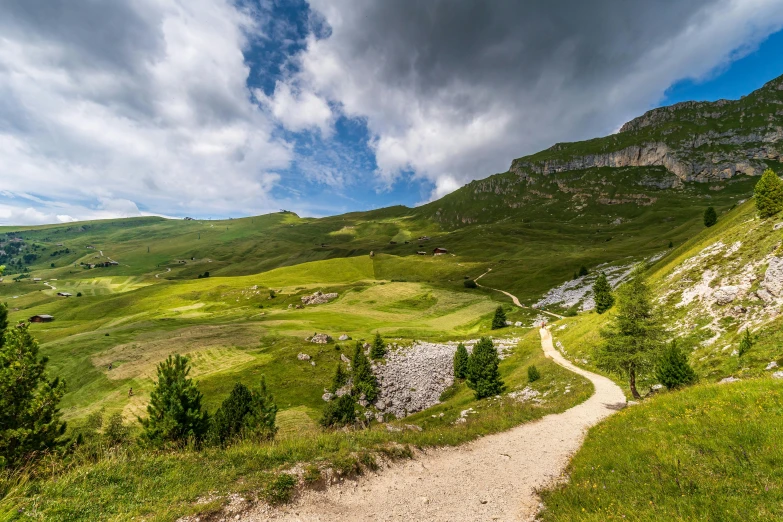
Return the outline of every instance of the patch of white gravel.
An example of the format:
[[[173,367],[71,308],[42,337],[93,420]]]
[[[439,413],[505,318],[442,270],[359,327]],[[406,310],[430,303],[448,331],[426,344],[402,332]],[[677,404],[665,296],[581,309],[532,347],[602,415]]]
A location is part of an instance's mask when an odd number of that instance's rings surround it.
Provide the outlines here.
[[[570,458],[580,447],[588,428],[625,406],[626,400],[622,390],[610,380],[574,366],[553,348],[550,331],[541,328],[542,346],[546,354],[558,364],[592,381],[596,392],[586,401],[562,413],[550,415],[504,432],[484,437],[459,447],[427,450],[420,458],[399,464],[392,464],[389,469],[373,473],[319,491],[307,490],[290,505],[274,508],[261,503],[243,514],[242,520],[252,522],[271,520],[290,521],[427,521],[523,521],[534,520],[541,502],[536,492],[561,480]]]

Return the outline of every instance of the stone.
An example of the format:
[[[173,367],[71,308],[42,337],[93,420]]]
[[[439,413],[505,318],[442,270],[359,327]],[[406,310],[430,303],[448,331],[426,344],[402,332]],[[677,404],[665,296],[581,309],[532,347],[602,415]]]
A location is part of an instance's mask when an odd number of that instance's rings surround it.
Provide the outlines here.
[[[783,371],[778,371],[772,374],[772,378],[779,379],[783,379]]]
[[[523,323],[520,321],[518,321],[514,323],[515,328],[516,327],[520,327],[523,326]]]
[[[329,293],[325,294],[319,291],[318,291],[313,294],[308,296],[303,296],[301,299],[303,305],[309,305],[324,304],[338,297],[338,293]]]
[[[741,380],[735,377],[731,376],[720,380],[719,382],[720,384],[731,383]]]
[[[351,340],[351,337],[346,334],[343,334],[339,336],[338,340],[340,341],[344,341]]]
[[[506,326],[512,326],[514,322],[506,320],[505,323]]]
[[[409,424],[405,424],[405,428],[412,431],[422,432],[423,430],[420,426],[416,425]]]
[[[313,365],[313,367],[317,365],[316,364],[314,360],[313,362],[311,359],[310,363],[312,367]]]
[[[324,344],[328,343],[332,341],[332,338],[326,334],[322,333],[317,333],[312,336],[309,340],[309,342],[319,344]]]
[[[736,286],[722,286],[715,290],[713,294],[713,298],[718,305],[725,305],[730,303],[736,299],[739,291],[739,288]]]
[[[382,411],[386,409],[386,404],[384,400],[380,399],[376,401],[375,406],[378,410]]]
[[[402,430],[402,429],[392,425],[388,424],[386,426],[387,431],[392,432],[401,432]]]
[[[368,401],[364,399],[359,399],[361,400],[357,401],[359,405],[366,408],[368,405],[369,407],[369,403]]]
[[[778,223],[773,226],[773,230],[781,230],[779,229],[783,228],[783,222],[779,222],[781,223]]]
[[[766,366],[765,370],[771,370],[778,367],[778,363],[776,361],[772,361]]]
[[[770,259],[764,279],[761,285],[764,289],[775,297],[779,297],[783,296],[783,257],[774,257],[773,255]]]
[[[335,395],[330,392],[327,392],[322,395],[322,399],[327,402],[328,402],[334,399]]]
[[[346,363],[350,363],[350,359],[345,355],[341,353],[340,358],[342,362]]]
[[[305,353],[300,353],[297,355],[297,359],[301,361],[309,361],[311,358],[311,356]]]
[[[380,412],[378,412],[375,414],[375,418],[376,422],[381,423],[382,423],[385,421],[384,414]]]

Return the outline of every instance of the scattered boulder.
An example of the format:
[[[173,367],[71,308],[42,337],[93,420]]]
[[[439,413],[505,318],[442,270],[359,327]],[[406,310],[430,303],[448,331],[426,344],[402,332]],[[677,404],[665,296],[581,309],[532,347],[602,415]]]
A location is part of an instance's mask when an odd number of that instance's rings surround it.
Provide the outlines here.
[[[736,299],[740,289],[736,286],[722,286],[717,289],[713,294],[713,298],[718,305],[726,305],[730,303]]]
[[[778,363],[776,361],[772,361],[766,366],[765,370],[771,370],[778,367]]]
[[[343,334],[338,337],[339,341],[344,341],[351,340],[351,337],[346,334]]]
[[[771,257],[769,263],[764,279],[761,285],[771,296],[779,297],[783,295],[783,257]],[[761,291],[759,291],[759,295],[765,302],[768,300],[761,296]]]
[[[329,293],[325,294],[320,291],[318,291],[313,294],[308,296],[303,296],[301,299],[303,305],[311,305],[324,304],[338,297],[338,293]]]
[[[312,367],[313,365],[313,367],[317,365],[316,364],[314,360],[313,362],[311,359],[310,363]]]
[[[515,328],[516,327],[520,327],[523,326],[523,323],[520,321],[518,321],[514,323]]]
[[[309,342],[319,344],[326,344],[334,340],[330,336],[324,333],[316,333],[311,337],[307,339]]]
[[[327,402],[328,402],[334,399],[335,397],[335,395],[330,392],[326,391],[322,396],[322,399]]]
[[[309,361],[311,358],[311,356],[305,353],[300,353],[297,355],[297,359],[301,361]]]
[[[350,364],[350,359],[345,355],[341,353],[340,357],[341,361],[345,363]]]
[[[298,303],[295,307],[295,309],[302,309],[304,308],[303,305],[299,304]]]
[[[424,430],[419,426],[417,425],[408,424],[404,424],[405,428],[412,431],[416,431],[420,432]]]
[[[782,228],[783,228],[783,222],[779,222],[781,223],[778,223],[773,226],[773,230],[778,230]]]
[[[778,371],[772,374],[772,378],[781,379],[783,379],[783,371]]]
[[[506,326],[512,326],[514,323],[512,321],[506,320],[505,323]]]
[[[732,383],[741,380],[735,377],[731,376],[720,380],[719,383],[721,384],[728,383]]]
[[[401,432],[402,430],[402,429],[392,425],[388,424],[386,426],[387,431],[392,432]]]

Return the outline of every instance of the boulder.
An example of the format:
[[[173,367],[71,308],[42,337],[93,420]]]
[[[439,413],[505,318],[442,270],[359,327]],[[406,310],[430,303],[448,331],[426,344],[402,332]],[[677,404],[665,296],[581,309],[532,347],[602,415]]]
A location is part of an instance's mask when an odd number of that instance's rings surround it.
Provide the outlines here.
[[[322,399],[327,402],[328,402],[334,399],[335,395],[330,392],[327,392],[322,395]]]
[[[520,327],[523,326],[523,323],[520,321],[518,321],[514,323],[515,328],[516,327]]]
[[[508,326],[512,326],[514,322],[506,320],[508,321],[505,321],[505,325]]]
[[[308,296],[303,296],[301,299],[303,305],[309,305],[324,304],[338,297],[338,293],[329,293],[325,294],[319,291],[318,291],[313,294]]]
[[[297,355],[297,359],[301,361],[307,361],[311,359],[311,356],[305,353],[300,353]]]
[[[324,333],[317,333],[312,336],[309,340],[309,342],[319,344],[325,344],[331,342],[333,339],[328,335]]]
[[[766,366],[765,370],[771,370],[778,367],[778,363],[776,361],[772,361]]]
[[[726,383],[732,383],[741,380],[735,377],[731,376],[720,380],[719,383],[723,384]]]
[[[339,336],[338,340],[340,341],[344,341],[351,340],[351,337],[346,334],[343,334]]]
[[[775,297],[779,297],[783,296],[783,257],[771,257],[768,266],[764,279],[761,285],[764,289]]]
[[[725,305],[730,303],[736,299],[739,291],[739,288],[736,286],[722,286],[715,290],[713,294],[713,298],[718,305]]]
[[[342,362],[350,364],[350,359],[345,355],[341,353],[340,358]]]
[[[783,371],[778,371],[772,374],[772,378],[781,379],[783,379]]]

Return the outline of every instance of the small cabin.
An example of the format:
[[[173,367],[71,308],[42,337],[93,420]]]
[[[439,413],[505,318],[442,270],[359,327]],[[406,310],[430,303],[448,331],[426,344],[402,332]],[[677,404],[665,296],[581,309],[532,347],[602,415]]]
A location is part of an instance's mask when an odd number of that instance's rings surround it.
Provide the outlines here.
[[[42,278],[37,277],[32,279],[33,282],[41,282],[42,280]]]
[[[433,251],[433,255],[443,255],[448,253],[448,250],[444,248],[435,248]]]
[[[58,292],[57,295],[61,297],[71,297],[72,295],[71,293],[65,292]]]
[[[44,314],[41,314],[30,317],[29,322],[32,323],[39,323],[52,322],[54,319],[54,317],[50,315]]]

